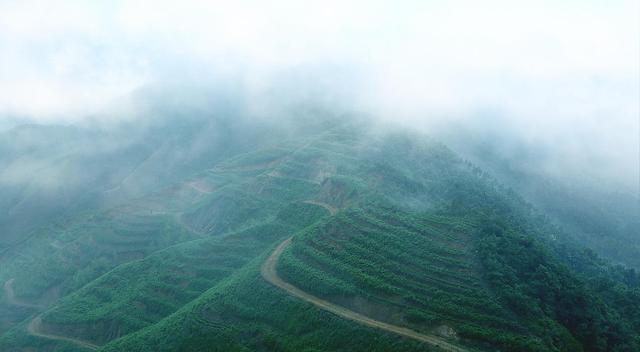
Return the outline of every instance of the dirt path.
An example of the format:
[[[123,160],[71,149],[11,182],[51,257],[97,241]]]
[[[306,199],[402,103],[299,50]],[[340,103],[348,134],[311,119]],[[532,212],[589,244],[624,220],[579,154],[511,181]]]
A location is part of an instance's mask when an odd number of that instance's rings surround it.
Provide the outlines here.
[[[69,342],[91,350],[97,350],[99,346],[86,341],[63,336],[48,334],[41,331],[42,325],[42,320],[40,314],[33,319],[29,323],[27,326],[28,333],[35,336],[47,339]],[[37,309],[43,309],[44,307],[22,301],[16,298],[13,288],[14,278],[6,281],[3,287],[8,303],[17,306],[27,307]]]
[[[322,299],[304,291],[281,279],[277,273],[276,268],[279,257],[292,241],[292,236],[281,243],[277,247],[263,264],[261,268],[261,274],[264,279],[270,283],[284,290],[291,295],[301,299],[331,313],[367,326],[383,330],[420,341],[439,348],[445,351],[454,352],[467,352],[466,349],[456,346],[437,336],[424,334],[402,327],[378,321]],[[309,201],[306,203],[316,204],[324,207],[332,213],[330,214],[335,214],[336,209],[329,206],[327,207],[319,203]]]
[[[53,340],[69,342],[81,347],[91,350],[98,350],[99,346],[86,341],[81,340],[63,336],[49,334],[41,332],[42,321],[40,315],[31,320],[27,326],[27,330],[31,335],[43,338]]]

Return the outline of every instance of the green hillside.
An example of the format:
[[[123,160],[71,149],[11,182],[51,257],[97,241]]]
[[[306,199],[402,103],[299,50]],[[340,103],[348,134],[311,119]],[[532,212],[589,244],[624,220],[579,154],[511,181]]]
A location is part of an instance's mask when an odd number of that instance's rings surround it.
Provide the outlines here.
[[[101,351],[436,351],[454,347],[464,351],[634,351],[640,347],[640,280],[636,272],[613,266],[563,237],[564,231],[512,191],[435,140],[403,131],[368,129],[355,122],[330,128],[318,123],[315,130],[227,156],[172,183],[118,205],[44,227],[0,267],[0,282],[10,282],[12,298],[5,287],[0,305],[0,351],[83,351],[80,341],[98,345]],[[299,289],[335,305],[378,321],[446,341],[438,346],[345,319],[298,298],[264,280],[260,267],[279,244],[292,236],[292,243],[277,261],[277,272],[282,279]]]

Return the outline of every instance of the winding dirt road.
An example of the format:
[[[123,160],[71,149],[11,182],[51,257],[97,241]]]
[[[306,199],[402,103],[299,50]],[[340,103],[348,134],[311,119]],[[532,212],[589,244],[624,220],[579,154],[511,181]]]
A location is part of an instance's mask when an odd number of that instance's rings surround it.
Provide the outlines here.
[[[328,211],[331,215],[335,215],[336,214],[338,209],[337,208],[325,203],[311,200],[306,200],[308,201],[304,201],[304,203],[316,205],[322,207]]]
[[[48,334],[41,331],[42,320],[40,315],[39,315],[30,321],[27,327],[27,331],[32,335],[42,338],[53,340],[69,342],[81,347],[91,350],[98,350],[99,346],[86,341],[64,336]]]
[[[38,337],[53,340],[69,342],[81,347],[92,350],[96,350],[100,347],[89,342],[73,338],[45,333],[41,331],[42,327],[42,322],[41,315],[38,315],[31,320],[27,326],[27,330],[29,334]],[[13,305],[38,309],[42,309],[43,307],[18,300],[15,295],[13,288],[14,278],[6,281],[3,287],[4,289],[6,298],[8,303]]]
[[[322,299],[304,291],[285,281],[278,276],[276,269],[277,263],[279,258],[283,252],[291,243],[293,237],[289,237],[277,246],[277,247],[263,264],[261,268],[261,274],[264,279],[270,283],[284,290],[291,295],[303,300],[314,305],[319,308],[337,315],[343,318],[348,319],[367,326],[379,329],[423,342],[446,351],[453,352],[467,352],[466,349],[456,346],[437,336],[419,333],[410,329],[378,321],[338,305],[332,303]],[[315,204],[325,207],[333,215],[337,211],[334,207],[332,211],[326,204],[308,201],[307,203]]]
[[[310,303],[319,308],[345,318],[367,326],[379,329],[423,342],[449,352],[468,352],[467,350],[452,344],[437,336],[419,333],[410,329],[378,321],[322,299],[304,291],[281,279],[278,275],[276,269],[277,263],[282,253],[291,244],[292,238],[291,236],[278,245],[261,267],[261,275],[268,282],[284,290],[291,295]],[[44,333],[42,329],[42,317],[38,315],[28,323],[27,330],[31,335],[46,339],[69,342],[81,347],[91,350],[97,350],[100,346],[89,342],[69,337]],[[17,300],[12,287],[14,279],[10,279],[3,285],[7,299],[10,304],[34,308],[43,308],[38,306]],[[306,201],[305,203],[313,204],[323,207],[332,215],[336,215],[337,209],[325,203],[313,201]]]

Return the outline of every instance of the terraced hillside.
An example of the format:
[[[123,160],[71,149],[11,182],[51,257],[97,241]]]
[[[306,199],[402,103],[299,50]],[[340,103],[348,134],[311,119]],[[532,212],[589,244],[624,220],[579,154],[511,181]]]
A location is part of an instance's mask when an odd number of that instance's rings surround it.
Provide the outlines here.
[[[143,259],[120,266],[64,299],[55,307],[42,315],[42,330],[62,336],[73,337],[100,345],[155,323],[197,297],[202,293],[244,266],[274,241],[325,214],[322,209],[303,203],[285,209],[273,220],[221,238],[209,238],[191,241],[165,249]],[[287,219],[295,219],[294,223]]]
[[[371,207],[346,211],[335,218],[317,225],[314,229],[294,238],[292,245],[282,255],[277,269],[284,280],[300,288],[367,316],[422,332],[464,342],[483,341],[491,345],[523,349],[526,344],[535,344],[534,339],[507,309],[503,307],[487,288],[482,279],[470,226],[462,222],[440,217],[412,215],[388,208]]]
[[[278,214],[292,204],[313,196],[319,189],[317,182],[287,177],[277,169],[286,167],[301,145],[294,142],[274,149],[268,149],[229,160],[213,169],[203,172],[179,185],[160,191],[121,207],[93,216],[58,233],[48,234],[49,244],[43,247],[28,248],[33,252],[46,253],[45,257],[26,256],[14,262],[15,267],[3,271],[19,299],[31,302],[42,302],[42,309],[56,301],[56,309],[41,316],[43,329],[75,336],[84,341],[105,342],[142,327],[172,312],[259,253],[260,249],[274,241],[273,234],[279,234],[287,222],[300,226],[305,223],[304,217],[291,215],[278,223]],[[156,274],[169,272],[179,273],[192,272],[179,278],[180,285],[167,289],[165,278]],[[10,312],[20,311],[14,322],[27,318],[31,311],[5,301],[3,309]],[[216,258],[204,253],[207,245],[227,256],[239,251],[239,257]],[[133,298],[119,296],[125,292],[134,293],[145,302],[132,302]],[[39,276],[37,281],[20,279],[25,272]],[[122,276],[127,276],[121,292],[111,285],[122,280]],[[302,203],[294,208],[298,211],[318,207]],[[133,282],[146,287],[146,291],[125,286]],[[28,334],[24,338],[25,344],[38,343]],[[256,240],[254,231],[261,231],[264,236]],[[233,238],[244,238],[234,247]],[[152,300],[157,287],[158,299]],[[171,266],[171,262],[177,263],[178,269]],[[83,286],[97,278],[96,282]]]
[[[467,351],[633,351],[640,321],[628,304],[618,307],[615,302],[633,302],[634,285],[616,277],[611,285],[596,285],[563,265],[560,248],[573,260],[605,272],[609,267],[584,253],[554,245],[552,239],[560,233],[522,199],[436,141],[398,131],[382,132],[349,125],[287,140],[228,158],[173,184],[116,207],[45,228],[0,268],[0,281],[11,283],[12,298],[4,290],[1,303],[0,351],[84,351],[90,343],[102,351],[435,351],[446,348],[346,319],[297,298],[261,278],[260,267],[282,240],[292,237],[292,243],[279,258],[276,268],[280,277],[301,290],[373,320],[416,331]]]

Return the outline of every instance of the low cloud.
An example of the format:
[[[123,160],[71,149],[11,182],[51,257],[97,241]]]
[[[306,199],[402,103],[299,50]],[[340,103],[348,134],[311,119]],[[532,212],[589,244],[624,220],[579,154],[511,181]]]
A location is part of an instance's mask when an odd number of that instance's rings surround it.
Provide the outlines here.
[[[260,114],[278,110],[278,105],[313,99],[340,109],[361,111],[393,121],[429,131],[446,121],[501,132],[527,145],[541,146],[558,154],[553,163],[570,164],[609,176],[630,187],[637,179],[637,163],[640,30],[637,25],[640,4],[634,0],[604,3],[593,1],[454,1],[444,2],[402,1],[398,2],[325,0],[306,2],[295,1],[212,3],[208,1],[119,1],[104,3],[76,1],[49,2],[39,1],[1,2],[0,14],[0,120],[23,118],[44,122],[71,122],[99,116],[111,119],[135,116],[141,102],[136,100],[141,90],[162,89],[179,104],[201,103],[214,93],[229,92],[239,95],[247,110]]]

